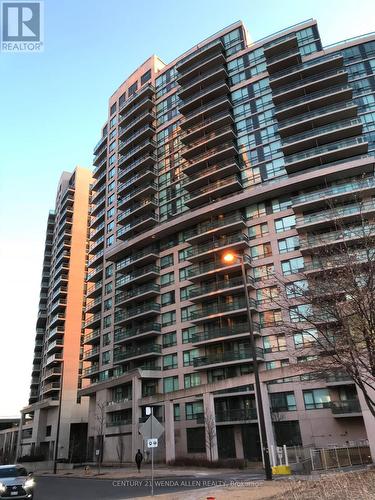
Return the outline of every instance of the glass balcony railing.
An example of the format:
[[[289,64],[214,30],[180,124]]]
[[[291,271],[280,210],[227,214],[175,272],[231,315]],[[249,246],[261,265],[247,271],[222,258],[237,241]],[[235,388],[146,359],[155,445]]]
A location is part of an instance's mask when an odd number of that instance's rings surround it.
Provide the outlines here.
[[[290,56],[301,56],[298,46],[295,47],[295,48],[285,51],[267,59],[267,64],[268,66],[273,64],[284,59],[285,59]]]
[[[282,142],[284,146],[290,144],[314,137],[320,135],[332,132],[352,126],[358,125],[362,125],[361,119],[353,119],[351,120],[345,120],[338,122],[333,123],[325,126],[312,129],[308,131],[304,132],[285,138]]]
[[[207,51],[209,48],[217,46],[223,48],[223,45],[220,38],[216,38],[216,39],[200,48],[195,50],[190,54],[186,56],[177,63],[177,69],[184,65],[188,62],[197,57],[201,54]],[[188,72],[196,66],[189,65],[187,68]],[[200,65],[202,61],[199,61],[198,67]]]
[[[225,264],[220,261],[211,261],[213,262],[204,263],[197,265],[192,265],[187,268],[187,273],[188,279],[201,274],[209,273],[209,272],[224,268],[225,270],[229,266]],[[251,264],[251,260],[249,256],[245,255],[244,258],[246,264]],[[236,266],[240,265],[240,263],[236,262]]]
[[[122,302],[142,295],[152,291],[153,292],[159,293],[160,291],[160,287],[158,284],[152,283],[148,283],[148,284],[138,287],[128,291],[129,292],[121,292],[116,294],[115,299],[115,304],[121,303]]]
[[[237,299],[232,302],[228,303],[219,303],[221,302],[211,304],[191,312],[188,319],[192,321],[213,315],[221,314],[238,310],[246,309],[246,303],[245,298],[241,299]],[[250,307],[255,310],[257,306],[255,299],[250,298]]]
[[[187,129],[183,132],[182,137],[184,137],[195,131],[200,129],[206,126],[223,118],[228,116],[228,112],[227,111],[223,111],[218,113],[217,113],[206,119],[191,127]]]
[[[349,85],[339,85],[331,87],[325,89],[310,93],[297,98],[293,99],[281,104],[277,105],[276,112],[280,112],[281,111],[295,106],[299,104],[303,104],[312,100],[317,99],[321,97],[328,97],[333,94],[344,91],[348,91],[348,90],[352,91],[352,87]]]
[[[194,141],[183,147],[182,154],[187,153],[191,150],[200,145],[204,145],[205,144],[210,140],[220,136],[229,132],[233,132],[233,129],[231,125],[227,125],[225,126],[220,128],[206,134]]]
[[[193,110],[185,114],[184,113],[183,121],[186,121],[196,116],[198,116],[202,114],[210,109],[215,107],[226,102],[227,102],[229,107],[230,102],[227,96],[222,96],[218,98],[211,101],[207,104],[206,105]]]
[[[244,216],[239,212],[226,216],[216,220],[201,223],[195,228],[191,230],[186,232],[186,237],[187,239],[191,238],[195,236],[201,235],[214,230],[223,227],[236,223],[241,223],[246,224],[246,220]]]
[[[160,269],[159,267],[154,265],[149,265],[151,266],[146,266],[126,275],[126,276],[120,278],[116,280],[116,286],[120,286],[124,284],[128,283],[139,277],[143,276],[150,273],[154,273],[158,274],[160,273]]]
[[[187,98],[182,100],[180,107],[181,108],[194,101],[209,93],[210,91],[214,90],[219,87],[224,85],[227,87],[226,81],[222,80],[224,81],[215,82],[212,84],[206,87],[195,93],[191,96]]]
[[[184,168],[189,167],[193,165],[198,163],[203,162],[216,154],[231,148],[235,149],[235,146],[233,142],[230,141],[210,149],[209,150],[194,157],[194,159],[190,160],[185,160],[182,166]]]
[[[142,315],[142,314],[151,312],[156,313],[160,313],[160,304],[154,303],[148,303],[141,306],[130,308],[126,310],[122,311],[116,311],[114,319],[116,323],[120,321],[129,319],[135,316]]]
[[[100,329],[97,329],[86,335],[84,337],[84,343],[87,343],[100,337],[101,333]]]
[[[344,69],[338,69],[334,69],[319,73],[314,75],[283,86],[274,90],[272,95],[276,96],[282,94],[287,91],[302,87],[310,83],[314,83],[315,82],[331,76],[334,76],[347,74],[347,71]]]
[[[193,191],[187,194],[184,199],[188,201],[203,195],[209,193],[213,192],[219,189],[236,183],[240,186],[242,186],[242,182],[240,176],[236,174],[235,175],[231,175],[225,178],[211,183],[203,187]]]
[[[308,224],[317,222],[322,221],[328,221],[332,219],[335,219],[362,212],[372,210],[375,208],[375,200],[373,201],[369,201],[362,203],[357,203],[350,205],[322,211],[311,214],[296,217],[296,225]]]
[[[361,408],[359,400],[355,399],[354,400],[334,401],[331,402],[331,410],[333,414],[342,414],[359,413],[361,412]]]
[[[229,245],[234,245],[240,243],[248,243],[249,239],[247,235],[242,233],[237,234],[233,234],[214,241],[209,242],[205,244],[195,246],[188,249],[186,255],[187,259],[218,249],[225,247]]]
[[[337,59],[343,58],[342,54],[334,54],[330,54],[326,56],[321,57],[318,59],[313,59],[291,67],[282,70],[269,77],[271,82],[283,76],[291,74],[295,72],[301,71],[301,72],[308,68],[312,66],[318,66],[323,63],[331,61]]]
[[[221,72],[225,71],[225,75],[227,75],[226,71],[224,67],[219,67],[219,68],[212,70],[207,71],[199,74],[195,77],[191,79],[189,79],[188,83],[183,86],[179,91],[179,95],[183,94],[184,93],[188,90],[190,89],[199,82],[204,82],[205,79],[210,77],[214,75],[216,73],[220,71]]]
[[[219,353],[211,353],[204,356],[199,357],[195,358],[193,362],[195,368],[209,365],[216,364],[246,360],[251,360],[253,359],[251,351],[249,349],[245,349],[241,351],[230,351]],[[257,358],[263,358],[263,350],[260,348],[256,348]]]
[[[192,336],[192,342],[195,343],[202,342],[224,337],[229,337],[238,335],[246,333],[249,334],[249,326],[247,322],[243,323],[236,323],[230,326],[226,327],[217,327],[208,329],[202,332],[198,332]],[[254,332],[259,334],[260,330],[260,326],[258,322],[253,322],[253,328]]]
[[[146,182],[134,189],[128,191],[126,196],[121,197],[119,198],[118,203],[119,206],[130,200],[136,196],[138,194],[144,191],[149,188],[151,188],[157,191],[158,187],[156,183],[154,182],[150,182],[148,183]]]
[[[127,350],[114,352],[114,362],[122,361],[130,358],[139,356],[143,355],[156,354],[160,354],[163,346],[155,344],[148,345],[140,346],[134,349]]]
[[[125,234],[141,224],[143,222],[151,220],[156,223],[158,221],[158,217],[159,216],[154,213],[150,213],[134,219],[130,222],[117,231],[117,237],[119,238]]]
[[[119,342],[125,339],[143,335],[147,333],[154,332],[161,332],[161,324],[153,322],[145,322],[133,328],[123,328],[115,330],[114,339],[115,342]]]
[[[225,281],[218,281],[196,287],[189,290],[189,299],[192,299],[201,295],[209,294],[218,291],[232,288],[236,287],[243,286],[243,281],[242,277],[235,277],[237,278],[232,278]],[[249,276],[247,277],[249,285],[255,285],[254,278]]]
[[[343,111],[350,108],[356,107],[355,103],[350,101],[348,102],[340,103],[336,104],[328,105],[313,111],[306,112],[279,122],[279,130],[289,126],[294,125],[303,121],[312,119],[337,111]]]
[[[121,260],[116,264],[116,271],[120,270],[138,261],[143,258],[148,256],[153,255],[157,256],[159,251],[158,247],[154,246],[149,246],[138,252],[132,253],[132,255]]]
[[[257,420],[257,412],[256,408],[247,408],[245,409],[235,409],[221,410],[215,413],[215,419],[217,423],[232,421],[240,421]]]
[[[334,231],[313,236],[308,236],[305,240],[300,237],[300,246],[302,249],[317,245],[324,245],[331,242],[348,240],[354,238],[365,238],[371,236],[375,234],[375,225],[369,225],[362,227],[349,229],[345,229],[338,231]]]
[[[183,178],[182,181],[182,185],[184,186],[194,181],[215,173],[216,172],[224,171],[227,167],[232,165],[239,169],[240,168],[238,164],[235,159],[229,159],[216,164],[213,166],[206,169],[199,170],[196,174],[192,174]]]

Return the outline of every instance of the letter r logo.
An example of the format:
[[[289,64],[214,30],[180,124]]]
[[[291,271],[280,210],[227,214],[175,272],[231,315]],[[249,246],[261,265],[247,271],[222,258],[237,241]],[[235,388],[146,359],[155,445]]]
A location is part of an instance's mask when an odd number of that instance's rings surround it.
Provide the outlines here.
[[[22,41],[27,41],[36,42],[40,41],[40,2],[2,2],[2,40],[15,42]]]

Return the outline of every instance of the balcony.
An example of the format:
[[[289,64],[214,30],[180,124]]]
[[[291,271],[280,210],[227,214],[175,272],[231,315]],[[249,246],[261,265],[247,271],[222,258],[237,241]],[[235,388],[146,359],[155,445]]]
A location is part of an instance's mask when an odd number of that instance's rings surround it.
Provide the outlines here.
[[[130,150],[138,144],[146,139],[150,139],[155,133],[155,128],[149,124],[146,124],[131,134],[127,135],[126,136],[124,141],[119,141],[118,152],[121,153],[124,151]]]
[[[190,143],[183,148],[181,152],[185,159],[190,159],[198,155],[202,154],[209,149],[219,144],[228,143],[228,141],[233,141],[235,138],[235,133],[231,125],[227,125],[220,128],[209,132],[202,136],[198,139]]]
[[[145,264],[155,261],[158,258],[159,252],[158,248],[154,246],[149,246],[138,252],[134,252],[129,256],[117,262],[116,267],[116,271],[128,272],[127,270],[130,266],[135,265],[140,266],[138,265]]]
[[[240,267],[240,261],[236,262],[231,265],[227,265],[223,264],[221,260],[213,261],[212,262],[196,264],[188,267],[187,274],[187,279],[191,281],[202,281],[203,279],[207,279],[213,276],[223,274],[225,275],[230,273],[232,271],[238,271]],[[249,257],[245,254],[245,266],[251,266],[251,261]]]
[[[189,61],[181,65],[176,69],[178,69],[179,75],[177,79],[178,83],[182,86],[186,85],[191,80],[201,73],[205,73],[210,70],[213,72],[219,67],[224,66],[225,62],[225,57],[222,52],[222,48],[219,46],[215,53],[207,54],[206,57],[199,59],[201,60]]]
[[[99,260],[102,260],[104,253],[104,249],[101,250],[90,257],[88,261],[88,267],[95,267],[95,264],[97,264]]]
[[[57,339],[53,341],[48,343],[46,351],[49,355],[56,352],[61,351],[63,348],[63,339]]]
[[[93,191],[95,191],[99,190],[99,187],[105,182],[106,178],[106,170],[105,170],[100,174],[98,175],[94,183],[93,184],[93,188],[92,186]]]
[[[128,239],[133,235],[150,228],[154,226],[158,221],[158,216],[154,213],[149,213],[141,216],[137,218],[135,218],[130,222],[125,225],[117,231],[117,239]]]
[[[153,153],[148,153],[139,157],[138,157],[133,161],[125,166],[119,166],[119,172],[118,176],[119,180],[124,181],[133,175],[141,173],[145,169],[152,170],[155,165],[157,161],[156,157]]]
[[[242,189],[242,183],[239,175],[232,175],[223,179],[216,181],[189,193],[184,200],[186,205],[192,208],[211,202],[241,189]]]
[[[232,317],[236,315],[246,314],[247,310],[245,298],[241,298],[237,297],[236,299],[229,303],[221,302],[219,301],[215,303],[204,305],[195,311],[190,312],[189,321],[196,323],[198,323],[213,319],[217,319],[221,317],[229,316]],[[256,310],[257,306],[255,299],[250,299],[250,305],[251,309]]]
[[[186,241],[191,244],[196,243],[201,240],[207,239],[210,236],[217,236],[240,229],[246,228],[246,221],[240,211],[229,215],[223,215],[216,219],[198,224],[198,226],[190,231],[186,235]]]
[[[182,114],[185,114],[200,106],[204,105],[210,101],[218,98],[224,95],[229,95],[229,88],[225,80],[219,80],[199,90],[192,95],[183,99],[180,105],[179,109]]]
[[[211,101],[205,105],[186,113],[183,117],[181,121],[181,128],[185,130],[190,129],[195,125],[204,121],[209,118],[209,117],[225,111],[229,114],[232,106],[230,101],[227,96],[222,96],[218,98]]]
[[[118,215],[117,220],[120,223],[127,221],[137,215],[143,214],[145,212],[149,212],[156,209],[158,205],[158,199],[154,196],[146,198],[137,202],[130,206],[123,212]]]
[[[189,176],[194,173],[203,168],[226,159],[229,157],[233,158],[238,152],[234,142],[230,141],[229,142],[223,143],[204,152],[196,156],[192,159],[184,161],[182,165],[184,174]]]
[[[247,322],[244,323],[236,323],[232,326],[224,327],[211,328],[206,330],[202,332],[197,333],[192,336],[192,343],[198,346],[204,344],[215,343],[224,341],[229,340],[233,340],[239,338],[249,338],[249,327]],[[259,335],[260,333],[260,327],[258,323],[253,322],[253,326],[254,334]]]
[[[158,192],[158,187],[155,182],[151,182],[147,183],[145,182],[139,186],[134,189],[129,190],[126,195],[118,199],[118,209],[124,209],[124,207],[133,204],[137,200],[142,200],[145,196],[150,195],[154,195]]]
[[[105,210],[104,208],[97,213],[96,217],[92,217],[91,219],[90,228],[93,229],[103,220],[104,220]]]
[[[101,310],[102,300],[102,299],[101,295],[96,298],[87,302],[86,307],[86,313],[93,313]]]
[[[217,38],[201,47],[193,50],[190,54],[182,58],[177,64],[177,69],[180,74],[184,73],[191,70],[192,67],[208,57],[212,57],[212,55],[216,55],[218,53],[223,53],[224,47],[220,39],[221,38]]]
[[[254,361],[250,350],[246,349],[241,351],[229,351],[220,353],[216,352],[211,353],[205,356],[198,357],[194,359],[194,368],[197,370],[204,369],[204,370],[212,368],[217,367],[217,365],[224,366],[235,364],[239,364]],[[260,348],[256,348],[257,356],[257,360],[264,360],[263,350]]]
[[[132,165],[138,161],[139,157],[146,156],[156,149],[156,142],[150,139],[147,139],[135,147],[131,149],[125,154],[119,157],[118,165],[123,167],[123,169],[125,165],[128,167]]]
[[[217,240],[210,241],[206,243],[195,246],[189,249],[187,253],[187,259],[192,262],[206,259],[209,256],[218,251],[222,252],[224,249],[229,248],[238,250],[243,249],[247,247],[249,239],[247,235],[242,233],[238,233],[225,236]]]
[[[52,383],[45,384],[43,387],[43,394],[54,393],[57,391],[59,391],[61,386],[60,382],[50,382]]]
[[[285,162],[285,167],[288,173],[291,173],[318,165],[323,165],[335,161],[366,153],[368,149],[368,144],[364,138],[360,137],[351,138],[336,142],[327,144],[313,148],[303,152],[286,157]]]
[[[346,417],[355,417],[362,416],[362,413],[360,403],[358,399],[353,399],[355,400],[333,401],[331,403],[331,409],[332,413],[335,418]]]
[[[103,264],[100,264],[87,275],[87,282],[96,282],[102,278],[103,266]]]
[[[46,366],[51,365],[49,364],[61,363],[63,359],[63,354],[61,353],[56,353],[54,354],[53,354],[47,358],[45,365]]]
[[[344,386],[349,385],[355,384],[353,380],[349,375],[344,372],[338,372],[327,375],[326,380],[326,384],[329,388],[331,386],[346,385]]]
[[[285,155],[290,155],[300,151],[323,145],[324,144],[361,134],[362,130],[362,123],[360,119],[352,119],[350,120],[344,120],[340,122],[335,122],[325,126],[316,128],[291,136],[290,136],[282,141],[283,151]]]
[[[353,102],[350,101],[331,105],[309,112],[300,114],[296,116],[283,121],[280,121],[278,125],[278,131],[281,138],[297,134],[303,131],[309,130],[334,122],[357,117],[357,105]]]
[[[98,150],[104,146],[107,142],[107,135],[105,135],[101,137],[97,143],[94,148],[94,154],[97,154]]]
[[[292,67],[298,65],[302,63],[302,58],[298,46],[291,49],[273,56],[266,59],[267,65],[267,69],[270,75],[278,72],[287,68]]]
[[[148,283],[144,285],[130,290],[126,292],[121,292],[116,294],[115,299],[115,303],[116,305],[129,302],[135,300],[144,300],[148,298],[157,296],[160,292],[160,285],[153,283]]]
[[[100,342],[101,332],[99,328],[90,333],[85,335],[83,340],[84,344],[92,344],[94,345],[99,343]]]
[[[58,324],[62,325],[65,321],[65,314],[63,313],[57,313],[50,319],[49,326],[51,328],[58,325],[56,324]]]
[[[104,195],[99,198],[100,199],[95,199],[95,203],[92,204],[91,210],[91,214],[92,216],[96,216],[96,214],[101,213],[101,211],[103,208],[105,204],[105,197]]]
[[[114,362],[117,363],[132,360],[130,359],[148,358],[146,357],[160,356],[162,348],[162,346],[157,344],[152,344],[150,345],[146,345],[140,346],[136,348],[124,350],[116,351],[114,353]]]
[[[56,367],[45,371],[45,372],[42,378],[45,381],[58,378],[61,376],[61,367]]]
[[[153,96],[155,92],[155,88],[150,82],[142,87],[137,91],[123,103],[119,109],[119,111],[122,115],[125,112],[132,111],[138,108],[139,103],[143,101],[145,98]]]
[[[84,351],[83,355],[83,359],[84,361],[91,360],[89,361],[97,360],[99,359],[100,351],[100,346],[98,346],[86,351]]]
[[[361,203],[355,203],[346,206],[333,208],[334,209],[325,210],[306,215],[296,216],[296,225],[297,229],[308,226],[310,228],[314,226],[331,225],[337,219],[345,219],[346,220],[355,219],[363,213],[372,213],[375,209],[375,201],[368,201]]]
[[[123,126],[128,125],[133,121],[134,121],[137,116],[142,114],[147,111],[151,114],[154,104],[153,98],[149,96],[145,96],[144,98],[140,100],[133,106],[128,108],[128,111],[120,114],[119,119],[119,125]],[[150,119],[151,122],[151,116]]]
[[[125,134],[125,135],[132,132],[141,127],[145,124],[149,124],[153,122],[156,117],[154,113],[149,110],[147,110],[141,113],[136,116],[130,121],[129,121],[127,125],[123,127],[119,127],[119,139]]]
[[[128,309],[115,312],[115,316],[114,320],[115,324],[126,324],[126,323],[136,319],[137,321],[142,320],[149,317],[157,315],[160,313],[160,304],[152,302],[143,304],[137,307],[133,307]]]
[[[349,229],[345,229],[337,231],[333,231],[313,236],[309,235],[305,238],[300,237],[300,248],[302,253],[306,253],[310,250],[320,247],[324,247],[331,244],[339,244],[345,241],[346,243],[360,239],[368,238],[375,234],[375,225],[367,225],[369,226]]]
[[[87,290],[86,294],[88,298],[92,298],[98,295],[100,295],[101,297],[103,283],[101,280],[96,283],[88,287]]]
[[[220,66],[216,69],[207,71],[203,73],[198,74],[195,78],[189,80],[187,84],[180,88],[178,92],[179,97],[181,100],[185,100],[199,91],[203,88],[212,85],[213,83],[226,80],[228,76],[227,72],[224,66]]]
[[[105,223],[104,221],[98,225],[94,230],[91,230],[90,238],[94,238],[104,233]]]
[[[234,120],[231,114],[226,111],[222,111],[204,120],[199,122],[195,125],[190,128],[186,129],[181,135],[181,141],[186,144],[190,143],[211,132],[219,129],[227,125],[232,125]]]
[[[225,295],[235,293],[239,290],[243,290],[243,281],[242,276],[237,276],[239,277],[230,278],[223,281],[216,281],[193,288],[189,290],[189,300],[194,302],[195,301],[199,301],[220,295]],[[248,287],[255,288],[255,283],[253,277],[247,276],[248,282]]]
[[[226,177],[232,174],[240,174],[240,168],[236,160],[232,159],[228,159],[221,162],[205,169],[201,170],[194,174],[187,176],[182,179],[182,184],[185,189],[189,190],[194,190],[208,184],[208,182],[212,182]]]
[[[64,331],[65,331],[63,326],[58,326],[54,328],[49,330],[48,339],[48,341],[51,341],[57,338],[57,337],[61,337],[64,333]]]
[[[264,45],[264,53],[267,58],[270,58],[280,53],[298,46],[297,41],[296,33],[295,32],[279,37],[276,39],[271,41]]]
[[[93,315],[88,319],[87,319],[85,323],[84,328],[95,328],[100,326],[101,318],[101,314],[100,312]]]
[[[85,378],[89,378],[94,375],[96,375],[100,372],[99,363],[96,364],[94,364],[91,366],[83,369],[82,373],[82,377]]]
[[[149,337],[154,337],[160,335],[161,330],[161,326],[159,323],[149,322],[145,322],[140,324],[133,328],[123,328],[115,330],[114,339],[114,343],[124,343],[129,340],[139,339],[143,339]]]
[[[160,270],[158,266],[153,265],[149,265],[138,269],[116,280],[116,288],[121,289],[137,283],[147,282],[159,276]]]
[[[220,411],[215,412],[215,418],[216,424],[221,424],[228,423],[232,424],[238,422],[244,423],[242,422],[257,421],[257,412],[256,408],[247,408],[245,409],[231,409]]]
[[[89,247],[89,252],[92,253],[92,252],[102,248],[104,247],[104,235],[103,235],[94,241],[91,241]]]
[[[352,98],[352,87],[349,85],[339,85],[334,87],[328,88],[307,94],[296,98],[278,105],[275,110],[275,114],[278,120],[284,120],[288,118],[299,114],[308,112],[318,108],[331,105],[341,101],[346,101]]]

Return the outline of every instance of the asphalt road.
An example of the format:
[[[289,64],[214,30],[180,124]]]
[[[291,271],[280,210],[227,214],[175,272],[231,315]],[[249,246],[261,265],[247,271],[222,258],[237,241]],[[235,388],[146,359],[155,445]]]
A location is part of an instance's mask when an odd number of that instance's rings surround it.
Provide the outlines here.
[[[119,480],[83,478],[51,477],[38,477],[34,500],[95,500],[128,499],[142,498],[151,494],[151,483],[150,479],[133,477]],[[202,488],[214,488],[221,485],[244,486],[263,479],[262,475],[237,472],[230,473],[221,473],[204,475],[159,477],[155,479],[154,490],[155,495],[180,491],[182,500],[184,497],[182,492]]]

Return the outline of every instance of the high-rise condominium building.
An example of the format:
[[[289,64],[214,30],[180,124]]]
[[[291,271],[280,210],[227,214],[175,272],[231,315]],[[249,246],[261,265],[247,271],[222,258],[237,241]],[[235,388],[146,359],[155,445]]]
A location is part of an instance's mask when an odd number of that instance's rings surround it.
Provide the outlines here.
[[[81,386],[82,356],[82,342],[85,282],[87,266],[89,199],[92,175],[89,170],[77,166],[73,173],[63,172],[58,186],[55,209],[48,217],[44,255],[39,307],[37,323],[29,405],[22,410],[18,446],[18,455],[41,455],[46,459],[52,459],[54,455],[58,423],[60,419],[60,430],[58,444],[58,458],[73,458],[83,456],[86,450],[88,401],[80,398],[77,393]],[[59,402],[61,406],[61,414],[59,418]]]
[[[312,254],[317,244],[335,245],[334,219],[338,214],[354,223],[359,213],[374,214],[375,84],[375,35],[368,35],[323,48],[315,20],[306,21],[257,42],[251,42],[241,21],[213,35],[167,65],[154,55],[139,67],[109,99],[108,118],[94,152],[94,181],[91,215],[91,241],[88,276],[83,377],[90,383],[78,393],[89,398],[89,453],[102,448],[103,460],[119,460],[119,449],[128,460],[143,443],[138,431],[148,404],[166,428],[157,452],[168,460],[180,455],[260,458],[260,448],[254,388],[251,382],[252,365],[246,309],[239,262],[224,266],[221,255],[228,248],[244,254],[258,353],[269,443],[322,445],[366,439],[363,411],[354,384],[345,377],[328,377],[326,381],[281,377],[285,367],[303,359],[312,336],[302,329],[293,336],[285,336],[284,324],[292,319],[277,303],[277,275],[292,280],[299,271],[313,266]],[[203,418],[210,416],[216,429],[209,444]]]

